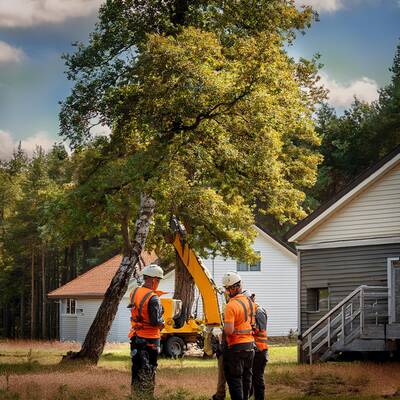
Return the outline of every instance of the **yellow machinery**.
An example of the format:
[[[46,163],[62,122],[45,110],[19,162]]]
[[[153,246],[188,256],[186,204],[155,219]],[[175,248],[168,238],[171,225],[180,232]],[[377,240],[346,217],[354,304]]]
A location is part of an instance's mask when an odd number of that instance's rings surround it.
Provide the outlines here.
[[[186,240],[186,232],[184,227],[174,216],[171,223],[174,237],[172,242],[178,255],[192,277],[197,287],[202,298],[204,319],[201,320],[190,318],[179,328],[175,328],[175,320],[181,312],[181,301],[174,299],[160,299],[164,309],[165,328],[162,331],[162,343],[164,351],[168,356],[179,357],[183,355],[186,344],[191,343],[202,342],[204,337],[204,332],[206,327],[221,327],[222,323],[218,299],[218,294],[221,293],[212,278],[208,270],[190,247]]]

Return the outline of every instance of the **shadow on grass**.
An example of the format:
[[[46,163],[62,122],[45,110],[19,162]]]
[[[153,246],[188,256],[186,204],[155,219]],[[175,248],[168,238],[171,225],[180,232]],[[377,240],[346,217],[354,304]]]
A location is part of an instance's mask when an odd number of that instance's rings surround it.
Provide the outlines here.
[[[70,363],[54,364],[49,365],[41,364],[37,361],[28,361],[30,362],[12,363],[8,363],[0,364],[0,375],[18,375],[34,373],[44,373],[65,372],[79,370],[83,367],[88,366],[85,363],[76,361]]]
[[[103,361],[112,362],[128,362],[130,361],[130,357],[128,354],[124,354],[106,353],[101,356],[101,360]]]

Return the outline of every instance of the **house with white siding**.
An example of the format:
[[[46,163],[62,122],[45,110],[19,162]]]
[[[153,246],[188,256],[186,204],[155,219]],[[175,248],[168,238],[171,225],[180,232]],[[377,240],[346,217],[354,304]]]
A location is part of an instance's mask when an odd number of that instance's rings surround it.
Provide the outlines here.
[[[296,245],[299,270],[299,332],[301,336],[300,354],[303,361],[326,360],[344,352],[392,354],[400,350],[400,146],[358,177],[333,199],[322,206],[292,229],[287,236],[288,240]]]
[[[260,254],[260,261],[253,265],[219,257],[204,259],[203,263],[208,269],[216,284],[220,285],[225,272],[232,270],[239,272],[243,280],[245,288],[256,295],[256,301],[269,311],[269,336],[286,336],[297,329],[297,268],[295,251],[286,244],[271,235],[261,228],[256,226],[257,235],[253,244],[253,249]],[[121,261],[121,256],[116,256],[48,294],[49,299],[59,300],[60,306],[60,340],[66,341],[70,340],[82,342],[96,314],[106,290]],[[107,339],[110,342],[126,342],[130,324],[130,313],[127,307],[129,300],[129,293],[136,282],[132,281],[120,305]],[[167,292],[166,297],[172,297],[174,290],[174,271],[169,271],[160,283],[160,290]],[[198,317],[202,317],[202,303],[201,298],[197,292],[193,311]],[[144,253],[143,257],[145,265],[155,261],[156,256]]]

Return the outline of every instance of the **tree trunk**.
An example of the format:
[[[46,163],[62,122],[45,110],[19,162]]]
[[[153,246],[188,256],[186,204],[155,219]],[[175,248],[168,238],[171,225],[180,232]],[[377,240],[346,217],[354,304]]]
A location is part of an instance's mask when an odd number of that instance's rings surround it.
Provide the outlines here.
[[[180,317],[174,320],[177,327],[182,327],[186,321],[187,321],[191,314],[194,301],[194,291],[195,287],[194,282],[192,277],[186,268],[179,256],[176,254],[175,281],[174,299],[178,299],[182,301],[182,311]]]
[[[61,285],[63,285],[68,282],[68,253],[69,247],[66,247],[64,250],[64,262],[61,268]]]
[[[82,272],[86,272],[88,270],[89,264],[88,266],[89,247],[89,241],[87,240],[83,240],[81,241],[82,251]]]
[[[24,332],[25,332],[24,328],[25,324],[24,311],[24,293],[23,289],[22,289],[20,297],[20,329],[19,338],[24,338]]]
[[[103,300],[92,324],[89,329],[84,342],[80,351],[76,353],[71,352],[63,357],[63,361],[72,360],[83,360],[97,365],[97,363],[106,343],[106,339],[120,302],[127,290],[129,281],[136,265],[139,261],[139,257],[145,244],[151,220],[154,213],[155,203],[153,199],[146,195],[142,195],[139,213],[136,223],[134,237],[131,242],[125,244],[124,255],[121,263],[106,292]],[[125,225],[125,232],[129,228]]]
[[[31,264],[31,318],[30,335],[31,339],[35,339],[36,325],[36,317],[35,298],[35,279],[34,262],[35,260],[34,249],[32,245]]]
[[[44,339],[47,337],[46,332],[46,322],[47,318],[46,317],[46,285],[45,264],[45,249],[44,244],[42,248],[41,268],[41,272],[42,294],[42,339]]]

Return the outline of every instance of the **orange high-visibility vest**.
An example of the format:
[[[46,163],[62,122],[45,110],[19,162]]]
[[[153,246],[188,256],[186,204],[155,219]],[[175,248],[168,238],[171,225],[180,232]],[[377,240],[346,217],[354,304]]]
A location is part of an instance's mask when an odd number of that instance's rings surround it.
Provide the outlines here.
[[[128,337],[130,339],[134,336],[138,336],[142,338],[155,339],[160,339],[160,327],[151,325],[149,315],[148,306],[150,299],[158,295],[153,290],[143,287],[136,287],[130,294],[131,320],[131,327]]]
[[[260,307],[259,309],[259,305],[255,303],[256,307],[256,326],[254,332],[254,337],[256,346],[259,351],[267,350],[268,348],[267,340],[268,340],[266,327],[265,325],[265,329],[259,329],[262,328],[258,324],[257,318],[257,314],[260,312],[267,317],[265,311]],[[264,327],[264,323],[263,325],[262,327]]]
[[[255,330],[254,337],[255,343],[257,347],[258,350],[261,351],[268,349],[267,339],[267,334],[266,330]]]
[[[226,306],[225,311],[225,322],[234,322],[234,330],[233,334],[227,336],[227,342],[229,347],[239,344],[244,343],[254,342],[253,332],[255,309],[255,305],[247,296],[240,294],[230,299],[230,300]]]

